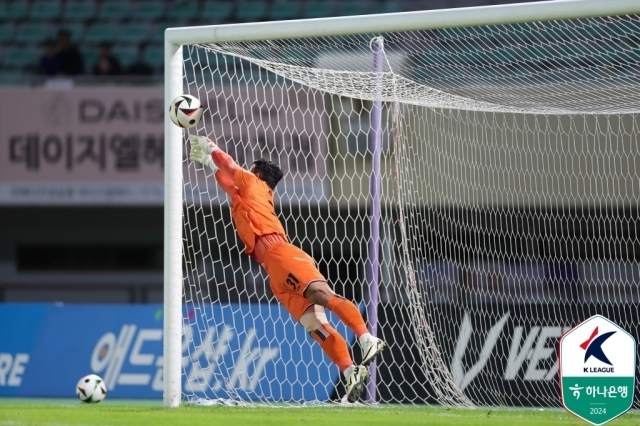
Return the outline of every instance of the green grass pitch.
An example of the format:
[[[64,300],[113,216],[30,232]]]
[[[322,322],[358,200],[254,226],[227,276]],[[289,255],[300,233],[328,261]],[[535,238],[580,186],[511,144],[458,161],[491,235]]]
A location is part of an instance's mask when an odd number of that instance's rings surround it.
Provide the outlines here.
[[[110,400],[97,404],[83,404],[76,400],[59,400],[0,398],[0,426],[39,425],[61,426],[66,425],[150,425],[154,426],[175,425],[195,426],[200,425],[279,425],[328,425],[333,426],[350,425],[484,425],[491,426],[514,425],[518,426],[549,425],[587,425],[587,423],[560,409],[510,409],[502,408],[448,409],[437,407],[416,406],[344,407],[335,406],[292,408],[201,406],[186,405],[176,409],[164,409],[159,401]],[[640,425],[640,412],[629,412],[609,423],[614,426],[631,425]]]

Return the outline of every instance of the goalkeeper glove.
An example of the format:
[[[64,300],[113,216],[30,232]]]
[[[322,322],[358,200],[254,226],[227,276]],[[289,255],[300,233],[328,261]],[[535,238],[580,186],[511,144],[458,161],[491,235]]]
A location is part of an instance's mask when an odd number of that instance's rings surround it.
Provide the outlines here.
[[[208,167],[215,172],[217,168],[212,160],[211,153],[217,149],[219,149],[214,142],[203,136],[191,135],[190,133],[189,138],[191,147],[189,159],[192,161],[196,161]]]
[[[216,143],[212,141],[208,138],[204,136],[201,136],[189,134],[188,136],[190,141],[192,145],[197,144],[206,152],[210,154],[219,148]]]

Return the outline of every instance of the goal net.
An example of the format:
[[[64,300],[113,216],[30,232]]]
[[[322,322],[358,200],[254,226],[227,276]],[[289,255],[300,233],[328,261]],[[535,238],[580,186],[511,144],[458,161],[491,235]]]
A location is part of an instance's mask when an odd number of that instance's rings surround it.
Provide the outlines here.
[[[336,401],[345,393],[338,370],[272,296],[266,273],[245,255],[230,216],[230,204],[208,169],[188,161],[188,132],[211,137],[244,168],[260,157],[280,164],[286,176],[276,189],[276,209],[292,243],[310,253],[336,292],[357,303],[370,326],[390,346],[378,359],[365,399],[369,402],[433,403],[454,406],[495,405],[559,406],[557,341],[566,329],[599,312],[638,337],[640,287],[640,174],[640,19],[635,15],[602,17],[373,34],[194,44],[183,46],[183,91],[199,98],[206,107],[201,124],[183,134],[182,228],[183,276],[182,399],[205,403],[306,403]],[[357,362],[361,353],[353,334],[330,314],[329,320],[346,338]]]

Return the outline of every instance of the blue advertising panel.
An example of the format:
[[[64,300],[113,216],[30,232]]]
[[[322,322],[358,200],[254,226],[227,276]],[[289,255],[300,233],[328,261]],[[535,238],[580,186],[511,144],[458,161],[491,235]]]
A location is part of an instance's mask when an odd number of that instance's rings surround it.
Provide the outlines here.
[[[93,373],[104,378],[111,398],[161,398],[163,386],[163,313],[161,305],[74,305],[34,304],[0,304],[0,395],[65,397],[75,395],[75,385],[81,376]],[[291,401],[328,400],[340,373],[301,326],[292,321],[288,313],[280,305],[264,306],[241,304],[217,304],[204,306],[185,306],[183,337],[183,392],[194,397],[255,399],[260,398]],[[329,315],[329,320],[350,342],[355,338],[336,318]]]
[[[23,378],[42,325],[51,305],[25,304],[0,304],[0,395],[19,395],[23,382]]]

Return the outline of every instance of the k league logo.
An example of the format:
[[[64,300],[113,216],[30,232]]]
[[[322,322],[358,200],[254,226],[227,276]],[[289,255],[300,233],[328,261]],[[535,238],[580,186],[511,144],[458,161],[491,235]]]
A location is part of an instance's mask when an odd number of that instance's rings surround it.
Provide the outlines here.
[[[599,327],[596,326],[588,339],[579,346],[585,351],[584,360],[585,365],[591,357],[592,357],[607,365],[611,366],[611,368],[583,367],[583,373],[594,372],[614,373],[614,371],[612,362],[609,359],[604,352],[602,346],[610,337],[616,333],[616,331],[611,331],[598,335]]]
[[[632,406],[635,387],[636,346],[635,339],[621,327],[600,315],[595,315],[569,331],[561,338],[559,355],[562,404],[569,412],[594,425],[601,425],[623,414]]]

